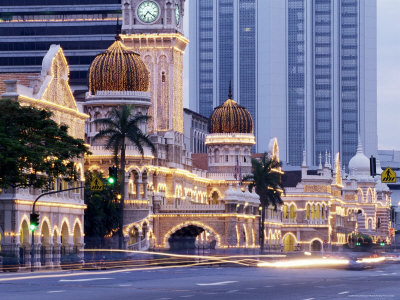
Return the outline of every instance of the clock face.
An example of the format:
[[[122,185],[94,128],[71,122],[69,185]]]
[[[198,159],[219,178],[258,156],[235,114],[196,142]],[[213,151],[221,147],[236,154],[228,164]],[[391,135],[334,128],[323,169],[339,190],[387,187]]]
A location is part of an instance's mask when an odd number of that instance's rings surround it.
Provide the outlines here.
[[[180,21],[180,9],[178,4],[176,5],[175,14],[176,20],[176,24],[179,25]]]
[[[151,23],[157,20],[159,16],[160,11],[159,7],[157,3],[153,1],[144,1],[138,6],[137,11],[137,15],[140,20],[145,23]]]

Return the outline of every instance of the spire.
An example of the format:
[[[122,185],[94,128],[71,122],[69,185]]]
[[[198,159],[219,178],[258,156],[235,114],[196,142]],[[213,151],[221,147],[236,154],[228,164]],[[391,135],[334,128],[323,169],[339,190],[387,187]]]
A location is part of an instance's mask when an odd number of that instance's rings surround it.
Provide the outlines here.
[[[328,165],[331,169],[332,166],[331,159],[331,152],[328,152]]]
[[[320,151],[319,156],[319,164],[318,169],[321,170],[322,170],[322,155]]]
[[[116,34],[115,39],[116,41],[120,41],[121,40],[120,33],[121,33],[119,27],[119,16],[117,16],[116,30]]]
[[[306,156],[306,152],[307,151],[303,150],[303,158],[302,167],[307,167]]]
[[[361,136],[359,134],[358,136],[358,140],[357,153],[359,153],[363,154],[363,148],[361,140]]]
[[[231,79],[229,82],[229,89],[228,98],[231,99],[232,99],[232,95],[231,84]]]
[[[324,167],[328,167],[328,153],[326,149],[325,154],[325,162]]]

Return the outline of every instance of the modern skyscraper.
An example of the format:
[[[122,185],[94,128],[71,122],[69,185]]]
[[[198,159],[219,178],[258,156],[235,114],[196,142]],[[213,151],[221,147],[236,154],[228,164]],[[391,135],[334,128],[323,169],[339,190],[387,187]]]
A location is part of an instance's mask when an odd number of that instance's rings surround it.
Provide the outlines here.
[[[258,152],[266,151],[271,137],[278,137],[282,160],[292,165],[302,165],[302,152],[306,149],[308,165],[318,165],[319,154],[327,151],[333,153],[340,152],[345,165],[355,153],[359,134],[367,155],[376,154],[377,145],[376,88],[376,0],[205,0],[194,0],[189,3],[190,22],[189,37],[191,43],[188,50],[190,57],[190,108],[208,117],[213,106],[219,105],[226,97],[229,81],[232,80],[234,98],[249,110],[254,118]]]
[[[289,164],[298,165],[302,162],[302,150],[306,149],[308,162],[317,165],[319,154],[327,151],[333,153],[340,152],[345,165],[356,152],[359,135],[368,155],[377,153],[377,125],[376,108],[377,104],[376,67],[376,0],[287,0],[288,32],[287,38],[288,58],[287,68],[288,80],[288,127],[287,160]]]
[[[0,73],[11,73],[40,72],[43,57],[48,50],[51,44],[60,44],[64,51],[70,67],[70,83],[75,91],[79,90],[83,92],[87,92],[87,73],[90,63],[96,55],[108,48],[114,39],[116,34],[117,17],[121,17],[121,0],[0,0]]]

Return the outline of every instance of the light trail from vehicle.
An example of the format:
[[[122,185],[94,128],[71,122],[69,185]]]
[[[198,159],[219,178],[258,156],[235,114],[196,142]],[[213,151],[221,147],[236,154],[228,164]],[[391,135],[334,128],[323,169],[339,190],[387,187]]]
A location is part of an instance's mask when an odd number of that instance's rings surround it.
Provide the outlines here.
[[[371,257],[367,258],[361,258],[356,261],[358,263],[377,263],[385,261],[386,258],[384,257]]]
[[[329,267],[338,266],[344,266],[349,265],[350,261],[346,259],[321,258],[321,259],[315,258],[317,259],[297,259],[281,261],[271,262],[264,262],[257,265],[259,267],[282,268],[295,268],[322,267],[331,266]]]

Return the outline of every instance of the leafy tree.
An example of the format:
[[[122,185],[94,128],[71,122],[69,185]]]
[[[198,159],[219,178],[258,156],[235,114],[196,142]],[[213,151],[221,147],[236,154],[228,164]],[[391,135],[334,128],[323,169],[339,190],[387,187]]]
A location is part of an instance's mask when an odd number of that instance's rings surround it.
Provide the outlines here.
[[[87,246],[97,248],[95,247],[104,248],[104,236],[109,234],[115,230],[119,225],[119,209],[117,204],[114,200],[114,192],[113,188],[106,184],[103,185],[103,191],[90,191],[90,183],[95,176],[105,183],[105,179],[102,174],[96,171],[92,172],[88,171],[85,174],[85,203],[88,207],[85,211],[85,220],[84,224],[85,228],[85,242]]]
[[[100,124],[104,129],[100,130],[93,140],[93,141],[106,138],[105,146],[107,150],[112,150],[115,156],[115,161],[119,162],[120,180],[120,192],[121,196],[120,205],[120,215],[119,238],[119,247],[122,248],[123,240],[123,234],[122,230],[123,224],[123,212],[125,193],[124,189],[125,175],[125,156],[127,143],[132,143],[139,151],[142,156],[144,155],[144,146],[148,146],[154,154],[155,152],[155,148],[148,136],[139,128],[140,124],[148,121],[150,117],[146,115],[138,115],[134,116],[132,113],[133,109],[133,105],[122,105],[119,109],[115,108],[111,111],[109,118],[104,118],[95,120],[95,124]],[[120,159],[118,159],[118,154],[120,155]]]
[[[262,210],[261,214],[260,237],[260,248],[262,252],[264,248],[265,209],[270,205],[273,205],[277,210],[277,205],[282,204],[281,193],[283,192],[282,181],[282,173],[280,170],[281,163],[278,161],[272,158],[265,152],[259,161],[259,159],[252,158],[252,174],[245,176],[243,180],[249,182],[249,190],[252,191],[254,187],[256,192],[259,196]]]
[[[14,187],[13,188],[19,187],[50,188],[52,178],[63,177],[69,179],[73,179],[76,175],[73,160],[80,157],[89,152],[83,140],[74,138],[67,133],[68,127],[65,125],[59,125],[51,119],[52,113],[48,111],[39,109],[29,106],[21,106],[17,101],[9,100],[0,100],[0,188]]]

